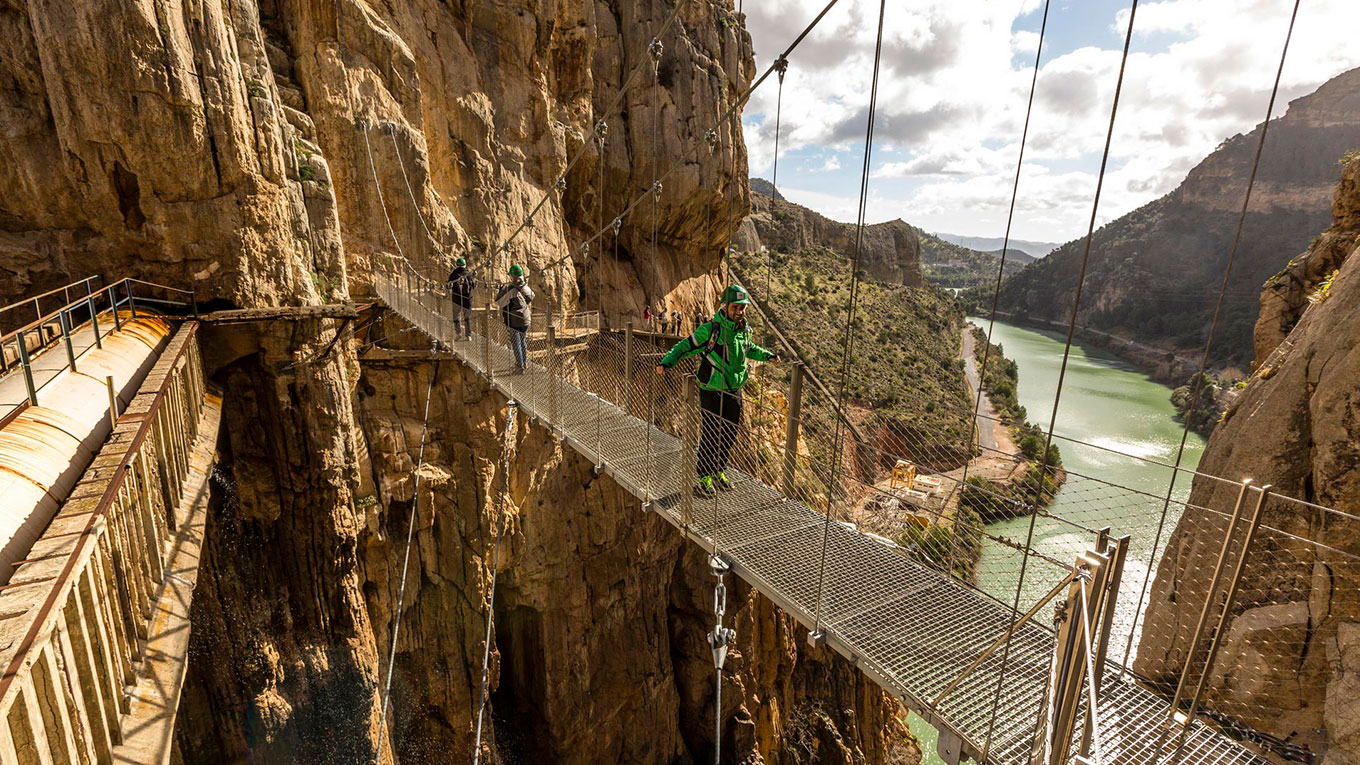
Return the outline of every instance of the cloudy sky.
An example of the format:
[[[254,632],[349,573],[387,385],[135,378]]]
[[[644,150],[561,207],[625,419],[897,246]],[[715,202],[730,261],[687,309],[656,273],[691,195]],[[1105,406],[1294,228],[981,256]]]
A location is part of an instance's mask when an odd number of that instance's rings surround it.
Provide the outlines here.
[[[1042,14],[1042,0],[889,0],[868,214],[871,223],[900,217],[929,231],[1000,237],[1004,228]],[[1111,220],[1173,189],[1189,170],[1225,138],[1251,129],[1263,119],[1293,3],[1289,0],[1165,0],[1140,3],[1098,221]],[[1062,242],[1085,234],[1128,20],[1128,0],[1052,0],[1012,238]],[[779,190],[791,199],[842,221],[855,218],[878,3],[874,0],[842,0],[794,53],[784,86],[778,171]],[[1287,103],[1343,71],[1359,66],[1360,0],[1303,0],[1274,114],[1281,115]],[[825,5],[825,0],[743,0],[761,71]],[[769,179],[773,172],[776,90],[773,76],[746,107],[744,119],[752,175]]]

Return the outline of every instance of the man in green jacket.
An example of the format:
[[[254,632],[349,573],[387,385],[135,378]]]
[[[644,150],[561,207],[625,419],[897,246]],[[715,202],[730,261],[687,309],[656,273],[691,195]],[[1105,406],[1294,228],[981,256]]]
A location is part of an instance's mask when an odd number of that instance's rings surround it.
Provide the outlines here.
[[[696,461],[698,483],[694,491],[699,497],[713,497],[718,490],[729,490],[733,486],[724,472],[739,428],[743,410],[742,389],[748,377],[747,360],[779,362],[779,355],[753,342],[744,315],[750,298],[741,286],[731,285],[723,293],[721,307],[710,321],[700,324],[691,335],[675,344],[655,368],[659,376],[683,359],[695,355],[702,355],[696,375],[700,388],[701,417],[701,438]]]

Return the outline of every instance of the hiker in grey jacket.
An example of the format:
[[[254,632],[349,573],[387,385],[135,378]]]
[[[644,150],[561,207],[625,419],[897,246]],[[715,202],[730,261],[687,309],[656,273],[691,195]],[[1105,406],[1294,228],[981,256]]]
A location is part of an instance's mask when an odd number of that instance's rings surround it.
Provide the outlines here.
[[[523,373],[527,368],[527,346],[526,335],[531,319],[531,304],[536,296],[525,280],[523,267],[514,263],[508,270],[513,282],[502,287],[495,298],[495,304],[501,308],[503,318],[509,330],[510,340],[515,357],[516,373]]]

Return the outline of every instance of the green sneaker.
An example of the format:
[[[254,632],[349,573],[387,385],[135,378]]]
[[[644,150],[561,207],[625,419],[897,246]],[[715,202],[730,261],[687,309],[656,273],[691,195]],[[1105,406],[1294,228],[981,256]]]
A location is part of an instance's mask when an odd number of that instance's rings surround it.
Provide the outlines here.
[[[716,496],[716,491],[714,487],[714,481],[712,476],[705,476],[700,478],[694,489],[694,493],[697,497],[704,498],[710,498]]]
[[[713,476],[713,477],[719,490],[724,491],[729,491],[733,489],[733,485],[726,476],[725,471],[720,471]]]

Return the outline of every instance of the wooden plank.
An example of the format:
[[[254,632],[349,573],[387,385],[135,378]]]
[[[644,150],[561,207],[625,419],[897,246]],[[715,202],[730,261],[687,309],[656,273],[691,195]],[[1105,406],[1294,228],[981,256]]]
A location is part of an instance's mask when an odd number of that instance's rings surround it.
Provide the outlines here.
[[[208,324],[229,324],[274,321],[299,321],[315,319],[341,319],[352,320],[358,317],[358,307],[349,303],[306,306],[277,306],[257,308],[222,310],[200,315],[199,321]]]

